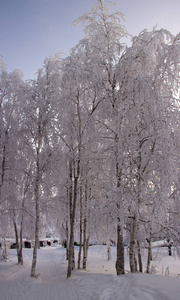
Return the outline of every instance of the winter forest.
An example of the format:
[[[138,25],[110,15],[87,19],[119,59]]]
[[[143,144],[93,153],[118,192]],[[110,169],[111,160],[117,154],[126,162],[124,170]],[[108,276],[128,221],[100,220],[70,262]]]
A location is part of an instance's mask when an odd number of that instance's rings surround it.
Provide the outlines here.
[[[180,35],[174,36],[166,29],[148,31],[144,30],[137,36],[132,38],[132,44],[128,47],[122,40],[129,35],[122,23],[124,17],[121,12],[111,13],[107,4],[102,0],[97,0],[91,11],[81,16],[74,23],[84,25],[84,37],[71,51],[69,56],[63,58],[60,53],[46,58],[42,67],[38,71],[36,80],[23,81],[21,72],[16,70],[8,74],[2,58],[0,69],[0,234],[2,250],[5,256],[5,242],[8,237],[16,239],[18,264],[23,265],[22,239],[26,237],[35,241],[33,251],[30,277],[36,277],[36,267],[38,259],[39,238],[50,234],[55,237],[59,237],[66,243],[67,269],[67,278],[71,277],[75,268],[86,270],[89,244],[106,244],[110,260],[110,245],[116,245],[116,262],[114,267],[117,275],[125,274],[125,263],[124,246],[128,244],[130,272],[135,273],[145,270],[149,274],[152,250],[151,243],[156,240],[166,240],[170,252],[172,244],[180,256],[180,131]],[[146,246],[147,252],[146,263],[143,267],[141,252]],[[75,261],[74,244],[78,244],[78,260]]]

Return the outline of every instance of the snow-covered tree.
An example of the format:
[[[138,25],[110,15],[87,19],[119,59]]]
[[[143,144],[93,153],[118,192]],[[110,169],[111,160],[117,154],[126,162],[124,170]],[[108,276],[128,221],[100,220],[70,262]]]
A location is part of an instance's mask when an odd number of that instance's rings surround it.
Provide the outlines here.
[[[125,139],[125,147],[122,151],[124,159],[127,163],[126,180],[129,192],[128,198],[130,210],[129,208],[131,221],[130,238],[130,265],[132,273],[136,271],[135,252],[136,240],[138,244],[139,219],[148,210],[152,212],[160,206],[159,203],[163,204],[164,210],[164,219],[166,216],[166,206],[167,192],[171,185],[170,179],[171,173],[171,167],[169,157],[172,157],[169,149],[172,142],[172,128],[169,124],[173,118],[173,109],[175,101],[174,96],[174,90],[177,86],[178,78],[174,76],[174,70],[178,67],[178,63],[170,59],[174,38],[167,30],[158,30],[160,31],[143,32],[137,37],[133,39],[132,47],[127,49],[119,64],[118,78],[119,82],[119,97],[121,101],[120,108],[123,112],[121,130],[122,135],[121,140]]]
[[[40,212],[40,201],[43,197],[48,184],[46,180],[46,173],[50,172],[50,165],[53,155],[55,146],[54,141],[55,141],[56,123],[56,117],[57,113],[55,107],[58,90],[57,82],[59,77],[59,65],[60,63],[59,58],[51,58],[45,60],[43,69],[39,70],[37,80],[27,85],[25,92],[24,103],[22,103],[23,107],[24,127],[24,143],[27,148],[28,154],[31,159],[33,169],[31,170],[31,174],[33,182],[35,211],[35,245],[34,247],[31,274],[32,278],[36,276],[35,272],[37,257],[37,252],[39,240]]]
[[[116,185],[119,189],[120,181],[120,169],[118,161],[117,145],[119,137],[117,129],[118,125],[118,107],[116,95],[117,91],[115,72],[115,67],[121,55],[123,47],[120,42],[121,38],[127,35],[127,32],[121,22],[123,18],[123,14],[119,12],[117,13],[111,13],[108,7],[103,0],[98,0],[89,14],[85,14],[76,21],[75,23],[82,22],[85,27],[86,41],[88,51],[90,52],[90,57],[88,64],[92,65],[92,71],[93,75],[92,84],[94,84],[96,93],[95,106],[101,106],[101,110],[96,117],[101,124],[101,129],[103,123],[107,131],[111,132],[114,143],[114,150],[113,155],[115,156],[114,165],[114,175],[116,178]],[[119,215],[117,215],[117,258],[116,267],[118,275],[124,273],[124,262],[123,255],[124,251],[123,242],[123,237],[122,222]],[[119,198],[115,204],[119,211],[121,199]]]
[[[5,69],[2,69],[0,79],[0,209],[2,218],[1,219],[7,230],[9,223],[14,224],[14,228],[17,233],[16,218],[20,212],[18,194],[18,190],[20,182],[19,179],[19,172],[21,171],[19,163],[20,143],[20,138],[21,116],[19,115],[20,109],[19,102],[19,98],[21,93],[22,83],[22,74],[20,71],[16,70],[9,74],[7,73]],[[7,232],[0,232],[5,237]],[[4,228],[3,223],[1,227]]]

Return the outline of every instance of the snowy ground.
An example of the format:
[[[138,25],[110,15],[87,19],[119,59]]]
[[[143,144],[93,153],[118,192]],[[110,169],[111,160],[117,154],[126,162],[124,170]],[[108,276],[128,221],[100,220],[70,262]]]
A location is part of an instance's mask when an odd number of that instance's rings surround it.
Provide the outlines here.
[[[94,246],[89,248],[88,265],[87,271],[79,270],[74,271],[71,279],[66,280],[67,263],[65,259],[65,249],[58,247],[49,247],[41,248],[38,253],[38,263],[37,267],[38,279],[30,278],[30,273],[32,254],[32,249],[24,249],[24,267],[18,266],[16,260],[16,250],[9,250],[9,257],[7,262],[0,262],[0,300],[81,300],[136,300],[180,300],[180,260],[175,256],[169,257],[166,248],[159,248],[153,249],[153,256],[152,269],[157,275],[137,274],[129,274],[128,260],[126,256],[126,275],[120,276],[116,276],[114,267],[115,263],[116,250],[112,246],[112,261],[107,261],[106,246]],[[78,249],[76,247],[76,256]]]

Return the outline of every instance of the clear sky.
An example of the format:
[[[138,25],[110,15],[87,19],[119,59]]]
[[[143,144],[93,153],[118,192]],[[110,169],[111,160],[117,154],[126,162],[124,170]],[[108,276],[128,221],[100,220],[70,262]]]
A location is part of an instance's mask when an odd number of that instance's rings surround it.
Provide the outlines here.
[[[37,70],[42,67],[44,59],[52,54],[63,52],[69,55],[69,50],[77,44],[84,34],[81,25],[73,26],[71,23],[84,13],[89,12],[96,0],[0,0],[0,55],[2,55],[7,66],[7,71],[10,72],[15,69],[19,69],[23,71],[24,75],[24,79],[32,79],[36,77]],[[113,10],[120,11],[125,14],[126,21],[124,24],[130,34],[137,35],[145,28],[151,30],[157,23],[157,29],[163,28],[168,29],[174,36],[180,32],[180,0],[111,0],[117,3]]]

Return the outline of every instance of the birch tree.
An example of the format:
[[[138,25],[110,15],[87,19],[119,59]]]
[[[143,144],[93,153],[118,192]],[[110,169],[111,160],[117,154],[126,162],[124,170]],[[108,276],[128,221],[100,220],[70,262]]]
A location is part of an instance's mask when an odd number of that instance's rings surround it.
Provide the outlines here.
[[[114,163],[114,169],[117,189],[119,189],[121,182],[121,167],[119,164],[118,139],[119,141],[118,118],[118,107],[116,94],[117,92],[117,87],[115,73],[115,67],[122,53],[122,46],[120,42],[121,38],[127,35],[126,29],[122,24],[123,14],[119,12],[117,13],[110,13],[109,9],[102,0],[98,0],[89,14],[85,14],[77,20],[85,25],[85,30],[91,51],[91,62],[94,66],[93,72],[95,79],[97,73],[101,74],[99,80],[100,83],[97,85],[97,89],[100,89],[99,95],[102,95],[97,99],[100,101],[104,100],[102,106],[104,119],[101,118],[101,123],[110,128],[111,126],[111,133],[113,133],[114,147],[114,152],[113,154],[115,158]],[[120,217],[120,215],[117,215],[117,254],[116,269],[118,275],[124,274],[124,258],[123,231],[122,227],[123,221]],[[118,211],[121,211],[120,206],[121,200],[119,196],[116,202]],[[106,116],[105,112],[106,108],[111,118]]]
[[[79,49],[77,47],[72,50],[71,56],[67,58],[64,62],[64,72],[62,80],[62,97],[65,102],[63,106],[63,110],[60,115],[60,127],[59,131],[60,137],[64,142],[67,148],[68,154],[68,168],[69,170],[68,181],[69,213],[69,219],[70,231],[69,235],[68,256],[68,265],[67,278],[71,276],[71,271],[75,268],[74,255],[74,228],[77,204],[79,192],[79,184],[81,173],[82,155],[83,143],[85,135],[86,119],[87,115],[86,114],[85,104],[86,94],[86,87],[84,83],[83,75],[83,71],[81,68],[81,63],[84,63],[83,56],[79,56],[84,53],[79,45]],[[68,119],[65,118],[68,114]]]
[[[19,116],[19,100],[21,87],[23,86],[22,79],[22,75],[20,71],[16,70],[9,74],[7,73],[5,69],[2,69],[1,75],[0,86],[0,209],[1,213],[5,216],[6,214],[6,221],[10,222],[13,220],[16,238],[17,237],[16,214],[17,209],[19,214],[18,199],[17,195],[19,181],[18,178],[18,173],[20,169],[18,162],[20,135],[20,130],[21,116]],[[6,233],[3,234],[5,237]]]
[[[129,166],[127,170],[128,187],[130,190],[130,211],[131,219],[130,254],[130,267],[132,272],[136,272],[135,248],[136,242],[138,243],[139,220],[144,206],[150,206],[157,201],[162,203],[167,195],[166,189],[167,179],[166,174],[170,175],[167,169],[167,165],[169,142],[171,139],[171,131],[167,123],[172,117],[172,106],[174,101],[172,98],[172,92],[174,88],[174,81],[171,81],[173,74],[173,67],[169,67],[169,53],[173,40],[173,36],[165,30],[149,32],[143,31],[134,41],[132,47],[127,50],[119,66],[119,96],[123,101],[123,108],[125,115],[123,128],[128,136],[125,155]]]
[[[26,96],[23,104],[24,116],[24,142],[27,146],[28,150],[28,154],[33,164],[33,170],[31,174],[33,180],[35,212],[35,243],[33,251],[33,257],[31,271],[31,276],[36,278],[37,248],[38,250],[39,240],[40,212],[41,199],[44,193],[45,174],[49,171],[50,163],[53,153],[54,147],[53,143],[55,130],[55,124],[56,116],[55,105],[57,94],[57,85],[59,66],[60,60],[49,57],[51,58],[45,60],[44,68],[39,71],[37,80],[28,85],[26,89]]]

